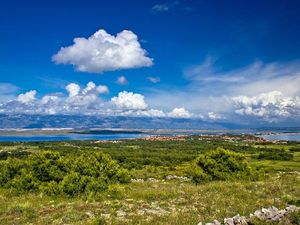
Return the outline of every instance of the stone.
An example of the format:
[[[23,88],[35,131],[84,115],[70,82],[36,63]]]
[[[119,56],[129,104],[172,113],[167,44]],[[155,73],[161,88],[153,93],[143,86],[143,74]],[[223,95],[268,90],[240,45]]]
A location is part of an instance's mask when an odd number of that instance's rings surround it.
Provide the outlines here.
[[[93,218],[94,216],[95,215],[91,212],[89,211],[85,213],[89,218]]]
[[[143,183],[145,181],[142,179],[136,178],[138,179],[131,179],[131,182],[136,183]]]
[[[295,206],[293,205],[288,205],[290,206],[286,207],[285,211],[286,209],[286,213],[287,211],[289,213],[299,211],[300,209],[300,207]]]
[[[224,224],[227,225],[234,225],[234,221],[233,218],[225,218],[224,220]]]
[[[241,216],[238,214],[232,218],[235,225],[247,225],[248,224],[246,218],[243,216]]]
[[[126,216],[126,212],[123,211],[123,210],[119,210],[115,213],[117,213],[117,217],[125,217]]]
[[[158,180],[154,178],[148,178],[147,181],[150,182],[158,182]]]
[[[206,225],[221,225],[221,224],[218,220],[214,220],[214,221],[210,223],[206,223]]]

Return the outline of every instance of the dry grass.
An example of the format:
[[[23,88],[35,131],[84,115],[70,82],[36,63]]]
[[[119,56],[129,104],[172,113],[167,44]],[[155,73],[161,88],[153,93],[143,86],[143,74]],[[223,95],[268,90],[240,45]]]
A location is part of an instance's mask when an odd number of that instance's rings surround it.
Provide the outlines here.
[[[169,181],[134,183],[126,185],[116,185],[106,192],[96,196],[80,196],[75,198],[57,197],[53,197],[30,194],[25,194],[18,196],[6,191],[2,191],[0,195],[0,224],[106,224],[192,224],[196,224],[201,221],[210,221],[214,219],[223,220],[223,218],[233,216],[238,213],[242,215],[247,215],[259,208],[273,205],[280,208],[284,207],[290,202],[295,201],[300,199],[300,177],[296,174],[287,174],[281,173],[269,178],[264,181],[250,182],[233,182],[231,181],[213,182],[201,185],[195,185],[189,182]]]

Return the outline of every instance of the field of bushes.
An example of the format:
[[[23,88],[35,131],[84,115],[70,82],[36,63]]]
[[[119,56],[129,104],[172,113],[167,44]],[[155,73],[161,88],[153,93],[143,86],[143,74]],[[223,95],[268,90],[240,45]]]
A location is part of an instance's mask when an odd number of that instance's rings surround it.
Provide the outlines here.
[[[224,218],[238,214],[247,215],[259,208],[273,206],[284,208],[289,204],[300,205],[300,144],[295,142],[281,143],[262,143],[225,140],[219,137],[203,138],[196,136],[189,136],[184,140],[162,141],[148,141],[139,139],[114,142],[77,141],[0,143],[0,224],[196,224]]]

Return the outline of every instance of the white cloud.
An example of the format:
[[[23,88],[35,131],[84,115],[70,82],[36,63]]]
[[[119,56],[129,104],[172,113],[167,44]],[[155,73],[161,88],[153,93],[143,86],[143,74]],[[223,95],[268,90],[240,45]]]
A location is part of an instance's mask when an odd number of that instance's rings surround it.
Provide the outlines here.
[[[143,95],[136,93],[124,91],[120,92],[117,96],[113,97],[108,101],[103,100],[99,95],[108,92],[108,87],[104,85],[97,85],[93,82],[88,82],[86,86],[82,89],[77,83],[70,83],[65,88],[68,92],[68,94],[58,93],[54,93],[46,94],[39,99],[35,99],[36,91],[34,90],[21,94],[13,100],[4,103],[0,103],[0,113],[15,114],[15,113],[36,114],[45,114],[52,115],[69,114],[92,115],[115,116],[126,116],[149,117],[155,117],[160,118],[164,117],[183,118],[189,118],[194,115],[183,108],[175,108],[172,112],[167,113],[160,109],[148,108],[148,104],[145,102],[145,98]]]
[[[159,83],[160,81],[160,77],[147,77],[147,81],[148,80],[153,83]]]
[[[73,97],[79,94],[80,90],[80,86],[74,83],[71,83],[66,86],[66,90],[68,91],[69,95],[69,97]]]
[[[46,96],[42,97],[41,102],[42,104],[46,104],[50,102],[55,102],[60,98],[58,96],[52,95],[44,95]]]
[[[118,76],[116,83],[121,85],[125,85],[128,84],[128,81],[125,76],[120,76],[119,78]]]
[[[222,119],[222,116],[219,115],[213,112],[208,112],[207,115],[209,119],[213,120],[217,120]]]
[[[165,12],[169,10],[169,5],[167,4],[157,4],[153,6],[152,9],[153,12]]]
[[[231,95],[231,96],[243,94],[254,95],[264,92],[268,92],[278,90],[287,95],[300,95],[300,66],[299,62],[285,63],[279,63],[275,62],[271,63],[264,63],[260,61],[257,61],[245,67],[227,71],[219,70],[215,66],[215,62],[212,58],[208,57],[202,64],[190,67],[184,70],[185,78],[189,80],[194,88],[199,85],[204,92],[208,92],[213,95]]]
[[[146,117],[157,117],[161,118],[162,117],[166,117],[166,112],[165,114],[162,110],[152,109],[145,109],[143,110],[131,110],[121,111],[117,113],[117,115],[128,116]]]
[[[107,86],[103,85],[100,85],[96,87],[96,92],[100,94],[107,93],[109,93],[109,90]]]
[[[223,120],[233,120],[237,119],[236,109],[236,105],[231,98],[238,96],[256,96],[260,94],[275,91],[281,92],[283,96],[288,97],[295,98],[300,95],[300,62],[279,63],[277,62],[271,63],[255,62],[247,66],[240,68],[226,71],[216,66],[215,62],[212,58],[208,58],[202,64],[191,67],[184,71],[184,78],[186,78],[186,85],[174,86],[163,86],[156,89],[150,89],[147,94],[147,101],[151,107],[167,110],[180,106],[187,108],[196,115],[201,114],[206,118],[209,118],[208,112],[213,112],[217,115],[221,116]],[[250,120],[246,114],[240,115],[238,119],[243,120]],[[271,119],[271,113],[268,118]],[[262,116],[260,119],[265,120]]]
[[[149,58],[146,51],[141,47],[136,34],[128,30],[124,30],[115,36],[108,34],[105,30],[101,29],[88,38],[74,38],[74,44],[70,46],[61,48],[58,53],[53,56],[53,62],[60,64],[73,64],[77,71],[95,73],[102,73],[106,71],[143,67],[148,67],[153,65],[153,59]]]
[[[168,114],[169,117],[178,118],[188,118],[192,117],[192,114],[184,108],[175,108],[170,112]]]
[[[142,109],[146,109],[148,106],[144,100],[144,96],[143,95],[125,91],[121,92],[120,92],[117,97],[113,97],[111,100],[112,103],[119,108],[126,109],[137,109],[135,110]]]
[[[18,95],[17,100],[18,101],[22,103],[27,104],[33,102],[35,100],[36,90],[32,90],[30,91],[29,91],[23,94]]]
[[[86,87],[82,92],[84,94],[88,94],[86,93],[90,92],[96,88],[96,86],[94,82],[88,82],[87,86]]]
[[[154,5],[151,9],[152,12],[155,13],[160,13],[167,12],[171,10],[178,9],[184,10],[184,11],[188,12],[192,11],[192,8],[189,6],[185,5],[185,3],[183,1],[179,0],[171,0],[173,1],[168,1],[164,3]]]
[[[242,96],[234,97],[233,100],[236,108],[235,112],[241,115],[245,115],[259,117],[270,121],[277,120],[281,118],[285,118],[290,116],[294,118],[300,116],[300,100],[299,96],[293,97],[287,97],[283,95],[280,91],[271,91],[273,92],[262,93],[258,95],[250,97],[246,96]]]
[[[83,89],[82,94],[84,95],[92,93],[95,94],[99,94],[108,93],[109,91],[108,87],[104,85],[95,86],[97,85],[95,83],[90,81],[87,85],[85,89]]]
[[[152,109],[148,109],[150,110],[138,111],[137,111],[136,115],[140,116],[153,117],[165,117],[166,115],[162,110]]]

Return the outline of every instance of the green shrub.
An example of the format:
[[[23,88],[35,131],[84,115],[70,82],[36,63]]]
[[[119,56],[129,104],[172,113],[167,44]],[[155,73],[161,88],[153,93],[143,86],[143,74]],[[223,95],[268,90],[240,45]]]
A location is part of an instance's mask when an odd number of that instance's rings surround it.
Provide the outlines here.
[[[39,181],[44,182],[54,181],[59,182],[61,181],[66,173],[67,168],[66,168],[64,163],[63,160],[58,152],[44,151],[45,152],[41,152],[30,155],[30,156],[27,161],[28,167],[27,167],[29,171],[33,173],[33,176],[37,178]]]
[[[86,176],[80,176],[80,174],[76,172],[72,172],[68,174],[64,177],[64,178],[59,184],[61,191],[69,195],[74,195],[85,191],[85,187],[88,181],[87,180]]]
[[[193,171],[192,178],[197,184],[203,181],[212,180],[227,180],[239,178],[253,178],[253,172],[245,159],[244,155],[220,148],[215,149],[217,150],[207,152],[199,156],[194,162],[195,167]]]
[[[282,149],[277,149],[273,151],[264,152],[258,153],[260,154],[256,157],[260,160],[276,160],[289,161],[293,159],[293,154],[289,152]]]
[[[300,147],[292,147],[288,150],[291,152],[300,152]]]
[[[9,158],[6,160],[0,162],[0,180],[1,186],[14,189],[19,192],[39,191],[49,195],[64,194],[72,196],[81,193],[99,192],[107,189],[110,184],[119,183],[124,183],[129,182],[130,178],[129,172],[121,167],[117,162],[111,159],[109,155],[100,152],[94,153],[87,153],[76,156],[61,156],[58,152],[44,151],[43,152],[35,153],[24,159]]]
[[[46,182],[41,184],[40,186],[39,184],[39,191],[48,195],[56,195],[61,193],[58,183],[54,181],[51,181],[46,183]]]
[[[196,183],[203,183],[208,181],[211,180],[211,177],[204,172],[203,169],[195,165],[192,165],[186,172],[187,176],[192,178],[192,181]]]
[[[123,183],[129,183],[131,178],[131,176],[129,172],[128,171],[128,170],[121,168],[119,169],[118,170],[116,174],[116,177],[118,181],[118,182]]]
[[[24,162],[18,159],[14,159],[9,157],[7,160],[1,160],[0,163],[0,187],[5,187],[7,183],[13,179],[16,176],[20,174],[21,170],[24,166]]]
[[[32,191],[36,191],[38,188],[40,183],[36,177],[34,177],[32,173],[26,173],[24,169],[23,168],[21,174],[13,178],[11,182],[10,182],[8,186],[11,187],[20,192]]]

